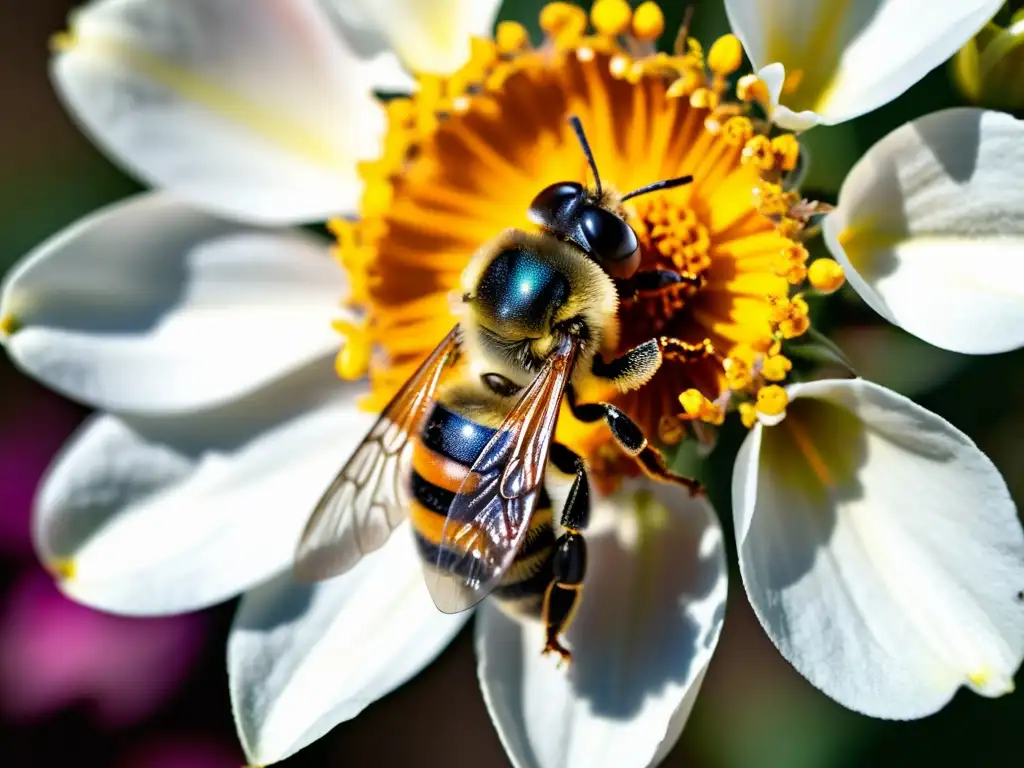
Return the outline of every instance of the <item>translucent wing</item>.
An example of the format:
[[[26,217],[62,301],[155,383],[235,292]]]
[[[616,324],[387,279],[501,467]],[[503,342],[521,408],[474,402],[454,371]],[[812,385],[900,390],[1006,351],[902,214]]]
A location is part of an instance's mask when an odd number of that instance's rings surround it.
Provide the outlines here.
[[[455,613],[468,609],[484,598],[499,582],[513,561],[527,531],[539,495],[563,393],[570,377],[576,349],[574,341],[565,338],[559,345],[478,457],[452,503],[441,535],[435,567],[427,570],[427,586],[436,605],[442,612]]]
[[[408,500],[405,485],[405,470],[409,462],[411,444],[409,438],[416,432],[434,393],[442,371],[458,346],[457,325],[396,394],[383,411],[375,424],[333,481],[316,506],[300,539],[294,562],[294,574],[299,581],[315,581],[337,575],[349,569],[364,555],[381,547],[395,528],[405,517]]]

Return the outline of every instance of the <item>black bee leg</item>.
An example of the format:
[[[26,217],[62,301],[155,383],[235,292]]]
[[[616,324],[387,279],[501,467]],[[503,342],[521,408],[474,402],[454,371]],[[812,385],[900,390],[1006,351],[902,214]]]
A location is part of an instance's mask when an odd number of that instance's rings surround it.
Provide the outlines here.
[[[682,273],[670,270],[654,269],[635,272],[630,278],[616,281],[617,290],[621,299],[628,300],[639,298],[647,294],[657,292],[675,287],[691,286],[695,288],[703,287],[707,279],[701,275],[687,272]]]
[[[581,531],[588,527],[590,514],[589,483],[583,459],[562,444],[554,443],[551,449],[551,462],[563,473],[575,476],[562,513],[560,523],[565,532],[556,542],[552,560],[552,580],[544,595],[542,613],[546,637],[543,653],[555,652],[565,662],[571,662],[571,652],[562,645],[559,639],[571,623],[581,599],[586,565],[586,543]]]
[[[580,421],[591,422],[605,420],[618,444],[625,452],[634,457],[647,474],[655,479],[684,486],[694,495],[703,494],[703,488],[698,481],[677,474],[668,468],[660,452],[649,443],[639,426],[628,416],[613,405],[605,403],[593,403],[579,404],[576,400],[575,392],[571,386],[566,389],[567,400],[574,416]]]
[[[715,351],[709,340],[694,344],[671,337],[661,336],[649,340],[629,350],[622,355],[608,362],[599,355],[595,356],[591,371],[595,376],[611,381],[620,391],[625,392],[636,390],[650,381],[665,360],[691,362],[715,355]]]

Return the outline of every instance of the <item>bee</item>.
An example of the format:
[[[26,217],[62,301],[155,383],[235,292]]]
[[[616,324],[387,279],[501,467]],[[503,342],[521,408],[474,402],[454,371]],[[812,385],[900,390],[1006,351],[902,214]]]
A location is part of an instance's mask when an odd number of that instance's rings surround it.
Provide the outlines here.
[[[530,206],[529,217],[541,230],[537,233],[511,228],[480,248],[462,274],[461,319],[397,393],[319,501],[300,540],[293,569],[298,579],[312,582],[342,573],[383,544],[404,519],[409,518],[424,568],[427,588],[438,609],[449,614],[467,610],[491,594],[509,614],[539,618],[545,628],[544,653],[554,652],[567,662],[572,656],[561,640],[579,604],[587,567],[586,530],[591,512],[587,469],[583,458],[554,439],[562,399],[582,422],[605,421],[619,446],[653,477],[699,492],[698,483],[672,473],[636,423],[611,403],[578,403],[575,391],[596,378],[626,393],[647,383],[666,359],[697,359],[714,353],[709,343],[691,344],[669,337],[653,338],[615,357],[619,336],[617,313],[620,298],[670,287],[682,279],[676,272],[638,271],[640,256],[638,237],[625,218],[624,200],[691,182],[691,176],[659,181],[622,196],[603,186],[579,118],[571,117],[571,123],[594,177],[593,188],[568,180],[541,189]],[[556,522],[549,487],[557,480],[569,487]]]

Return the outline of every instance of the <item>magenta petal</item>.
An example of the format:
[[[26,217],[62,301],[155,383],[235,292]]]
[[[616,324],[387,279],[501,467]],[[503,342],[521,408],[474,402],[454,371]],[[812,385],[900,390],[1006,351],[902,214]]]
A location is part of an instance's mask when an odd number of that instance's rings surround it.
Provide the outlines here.
[[[150,619],[132,619],[100,613],[67,600],[43,572],[33,572],[14,587],[0,616],[0,711],[17,720],[34,720],[74,703],[88,702],[101,726],[118,727],[141,721],[161,706],[181,685],[202,644],[203,620],[199,614]]]

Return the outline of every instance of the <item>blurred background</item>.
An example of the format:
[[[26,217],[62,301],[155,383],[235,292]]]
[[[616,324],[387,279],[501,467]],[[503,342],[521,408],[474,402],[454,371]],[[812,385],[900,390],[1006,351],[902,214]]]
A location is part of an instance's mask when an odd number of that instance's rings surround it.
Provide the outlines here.
[[[0,353],[0,760],[6,768],[66,766],[70,759],[119,768],[229,768],[244,763],[231,722],[223,654],[233,603],[195,615],[143,621],[101,615],[61,598],[33,556],[28,530],[34,487],[59,447],[87,413],[19,375]],[[813,689],[780,658],[749,610],[736,572],[723,636],[689,725],[665,765],[734,768],[741,766],[901,766],[914,759],[925,765],[1022,765],[1024,750],[1017,727],[1024,721],[1024,693],[991,701],[962,691],[942,713],[915,723],[878,722],[846,711]],[[75,128],[58,103],[47,80],[48,37],[64,27],[71,0],[3,1],[0,5],[0,88],[5,116],[0,122],[0,274],[44,238],[93,210],[139,189],[105,160]],[[865,376],[912,397],[970,435],[1001,469],[1019,505],[1024,497],[1024,399],[988,394],[988,384],[1024,381],[1024,352],[972,359],[934,349],[883,323],[850,292],[828,303],[828,316],[818,318]],[[322,766],[432,765],[431,757],[449,768],[505,765],[506,761],[477,689],[470,629],[416,679],[283,765]],[[935,109],[967,103],[944,65],[892,104],[849,124],[807,135],[812,163],[804,188],[806,196],[833,202],[842,177],[866,148],[902,122]],[[696,2],[694,33],[707,44],[727,28],[720,0]],[[713,499],[728,527],[728,462],[721,462],[709,481]],[[501,17],[521,20],[534,30],[541,0],[506,0]],[[460,750],[432,750],[454,711],[461,723]],[[670,30],[681,16],[684,3],[665,2]],[[1024,68],[1018,68],[1018,100],[1024,100]],[[732,451],[739,435],[727,435],[721,450]],[[1006,7],[997,19],[1006,22],[1016,7]]]

